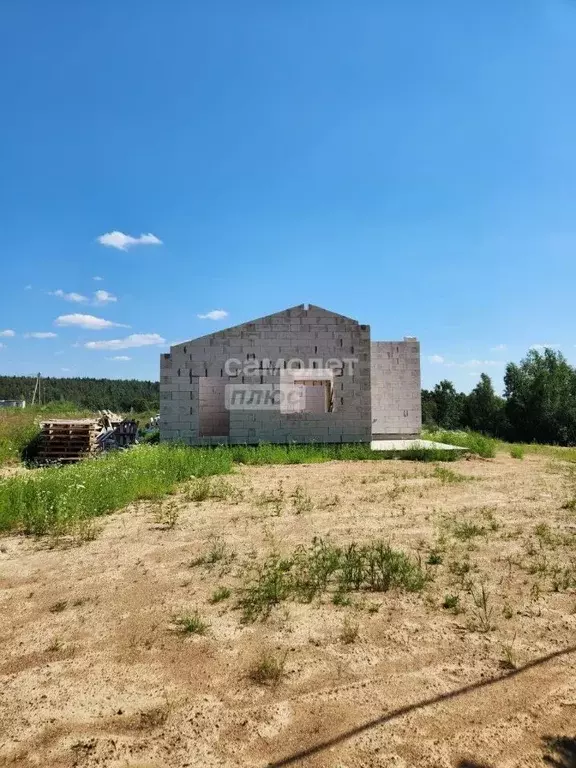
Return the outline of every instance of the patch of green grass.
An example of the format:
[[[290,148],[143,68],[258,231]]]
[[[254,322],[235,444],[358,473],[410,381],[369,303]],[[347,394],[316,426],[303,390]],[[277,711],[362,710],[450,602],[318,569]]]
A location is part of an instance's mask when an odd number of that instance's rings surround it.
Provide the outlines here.
[[[456,538],[462,541],[467,541],[475,537],[483,535],[486,533],[485,527],[466,521],[458,521],[453,524],[452,529],[452,535]]]
[[[454,471],[446,467],[440,466],[435,466],[433,473],[433,477],[445,484],[454,484],[468,481],[470,478]]]
[[[229,450],[234,462],[249,465],[284,464],[299,464],[318,463],[337,460],[351,461],[356,460],[383,460],[398,459],[416,461],[456,461],[459,457],[456,452],[416,446],[412,449],[405,451],[373,451],[369,444],[358,443],[356,444],[317,444],[301,445],[297,444],[277,445],[261,444],[257,446],[230,446]]]
[[[407,591],[418,591],[422,589],[428,578],[418,563],[413,562],[404,552],[394,550],[386,543],[377,541],[361,544],[354,542],[343,548],[316,538],[308,548],[299,547],[291,554],[283,557],[274,553],[258,566],[242,591],[239,605],[243,612],[243,621],[251,621],[268,616],[272,607],[287,599],[309,602],[327,591],[333,591],[333,601],[343,603],[349,592],[362,590],[387,592],[392,589]]]
[[[485,458],[494,458],[498,447],[498,441],[476,432],[464,431],[454,431],[441,430],[437,431],[423,433],[425,439],[466,448],[472,453]]]
[[[442,554],[439,550],[435,549],[431,549],[428,557],[426,561],[427,565],[438,565],[442,564],[443,560]]]
[[[210,599],[211,603],[215,604],[227,599],[231,596],[231,590],[226,587],[218,587],[213,593]]]
[[[460,599],[458,595],[448,594],[444,597],[442,605],[443,608],[457,614],[461,611],[460,603]]]
[[[194,613],[177,615],[173,617],[172,622],[177,630],[183,634],[190,634],[205,635],[208,630],[209,626],[201,617],[196,610]]]
[[[512,446],[510,449],[510,456],[515,459],[522,460],[524,456],[525,451],[523,445],[517,444]]]
[[[193,476],[198,477],[225,473],[231,470],[231,455],[225,450],[200,448],[192,449],[176,445],[138,446],[128,451],[114,452],[67,467],[50,467],[6,479],[0,483],[0,531],[21,530],[28,534],[39,535],[56,533],[61,534],[74,530],[79,521],[107,514],[139,499],[158,499],[175,488],[177,484]]]

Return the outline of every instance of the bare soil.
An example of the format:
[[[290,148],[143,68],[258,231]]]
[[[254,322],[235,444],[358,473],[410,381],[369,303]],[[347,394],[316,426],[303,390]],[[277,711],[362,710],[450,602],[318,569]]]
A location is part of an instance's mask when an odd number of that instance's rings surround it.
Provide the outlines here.
[[[179,493],[171,498],[174,528],[157,523],[158,504],[141,503],[104,519],[98,537],[81,545],[11,536],[0,539],[0,765],[19,766],[139,768],[292,765],[341,768],[388,767],[397,768],[575,766],[576,755],[576,511],[561,507],[575,492],[569,466],[535,455],[519,461],[500,454],[495,460],[462,461],[445,466],[465,479],[435,476],[433,466],[406,462],[336,462],[316,465],[242,468],[225,480],[242,492],[242,499],[188,503]],[[339,544],[381,539],[419,559],[432,578],[421,593],[351,593],[349,605],[335,605],[330,594],[306,604],[287,601],[274,608],[267,620],[243,624],[236,599],[252,565],[274,550],[287,554],[318,536]],[[262,686],[249,673],[266,652],[286,662],[279,682]],[[172,617],[196,611],[210,625],[205,636],[176,632]],[[229,587],[232,596],[217,603],[209,602],[217,587]],[[214,563],[193,564],[215,550],[226,555]]]

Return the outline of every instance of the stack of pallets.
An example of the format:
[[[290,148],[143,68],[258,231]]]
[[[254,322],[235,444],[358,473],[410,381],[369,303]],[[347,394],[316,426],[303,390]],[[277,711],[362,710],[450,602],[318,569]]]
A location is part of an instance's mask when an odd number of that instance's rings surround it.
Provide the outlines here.
[[[99,451],[97,437],[101,430],[101,426],[98,420],[90,419],[80,419],[72,420],[56,419],[41,423],[41,446],[39,456],[43,461],[75,462]]]

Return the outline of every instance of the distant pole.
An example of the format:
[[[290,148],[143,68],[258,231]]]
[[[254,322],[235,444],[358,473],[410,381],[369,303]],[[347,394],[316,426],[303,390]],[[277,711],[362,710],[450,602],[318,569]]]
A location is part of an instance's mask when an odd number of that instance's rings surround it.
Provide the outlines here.
[[[35,403],[36,397],[38,393],[39,405],[40,403],[40,393],[39,389],[40,385],[40,373],[38,373],[36,378],[35,385],[32,398],[32,402],[31,405],[33,406]]]

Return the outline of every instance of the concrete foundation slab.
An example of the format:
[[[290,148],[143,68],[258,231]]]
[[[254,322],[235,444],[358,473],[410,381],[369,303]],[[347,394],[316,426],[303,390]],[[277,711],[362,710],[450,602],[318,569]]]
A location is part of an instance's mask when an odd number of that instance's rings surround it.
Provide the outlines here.
[[[452,450],[465,452],[468,449],[460,447],[427,440],[411,439],[396,439],[392,440],[377,440],[371,442],[371,449],[377,451],[404,451],[418,448],[431,449]]]

